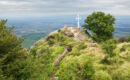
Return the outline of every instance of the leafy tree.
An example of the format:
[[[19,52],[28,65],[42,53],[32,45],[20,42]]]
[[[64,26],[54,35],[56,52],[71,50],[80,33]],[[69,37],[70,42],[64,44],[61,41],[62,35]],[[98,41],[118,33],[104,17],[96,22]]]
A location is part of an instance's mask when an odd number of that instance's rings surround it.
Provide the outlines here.
[[[0,58],[7,56],[8,54],[12,54],[10,53],[15,51],[16,52],[22,49],[21,44],[23,40],[22,39],[17,37],[16,34],[13,34],[12,31],[14,27],[6,27],[5,25],[7,21],[8,20],[4,20],[0,21]]]
[[[115,29],[114,28],[113,24],[115,23],[115,19],[112,15],[108,14],[107,15],[103,12],[95,12],[93,13],[86,18],[84,22],[86,23],[83,25],[82,26],[84,29],[89,30],[93,33],[95,39],[96,38],[98,41],[105,40],[112,38],[113,36],[112,31],[113,33]]]
[[[1,75],[5,76],[10,77],[11,74],[9,74],[11,70],[11,69],[10,65],[14,63],[14,62],[23,58],[24,57],[25,57],[26,52],[24,51],[21,45],[21,44],[23,40],[23,39],[17,37],[16,34],[13,34],[12,31],[14,27],[8,27],[5,25],[7,21],[8,20],[1,20],[0,23],[0,71]],[[12,66],[15,68],[16,66],[17,65]]]

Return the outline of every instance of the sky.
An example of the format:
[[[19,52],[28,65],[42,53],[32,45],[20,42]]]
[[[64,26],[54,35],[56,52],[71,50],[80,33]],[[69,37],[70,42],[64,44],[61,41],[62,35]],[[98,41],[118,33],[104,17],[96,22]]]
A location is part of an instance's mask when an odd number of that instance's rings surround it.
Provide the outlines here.
[[[46,16],[63,15],[73,15],[78,13],[82,15],[86,14],[90,14],[95,11],[102,11],[106,13],[109,13],[115,15],[130,15],[130,0],[0,0],[0,15],[1,17],[8,16]]]

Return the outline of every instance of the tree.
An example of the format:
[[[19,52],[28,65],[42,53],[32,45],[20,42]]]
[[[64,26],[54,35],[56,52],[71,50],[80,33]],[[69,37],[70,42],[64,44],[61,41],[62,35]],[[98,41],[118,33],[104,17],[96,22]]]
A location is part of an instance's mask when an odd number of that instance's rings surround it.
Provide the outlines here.
[[[22,39],[17,37],[16,34],[13,34],[12,31],[14,27],[6,27],[5,25],[7,21],[8,20],[3,20],[1,21],[0,22],[0,58],[5,57],[5,55],[10,54],[12,53],[10,52],[17,51],[18,51],[22,49],[21,44],[23,40]]]
[[[107,15],[103,12],[95,12],[93,13],[86,18],[84,22],[86,23],[83,25],[82,26],[84,29],[89,30],[93,33],[94,36],[95,34],[94,38],[97,38],[98,41],[104,40],[102,41],[109,39],[113,37],[113,33],[111,33],[115,31],[113,30],[115,30],[113,24],[115,23],[115,19],[112,15],[108,14]]]
[[[14,63],[14,62],[23,58],[24,57],[25,57],[26,52],[24,51],[21,45],[21,44],[23,40],[23,39],[17,37],[16,34],[13,34],[12,31],[14,27],[8,27],[5,25],[7,21],[8,20],[1,20],[0,23],[0,75],[2,75],[6,77],[6,76],[9,77],[11,76],[9,75],[13,74],[11,72],[11,68],[10,65]],[[12,66],[14,67],[17,65]],[[11,73],[12,74],[8,74],[10,73]]]

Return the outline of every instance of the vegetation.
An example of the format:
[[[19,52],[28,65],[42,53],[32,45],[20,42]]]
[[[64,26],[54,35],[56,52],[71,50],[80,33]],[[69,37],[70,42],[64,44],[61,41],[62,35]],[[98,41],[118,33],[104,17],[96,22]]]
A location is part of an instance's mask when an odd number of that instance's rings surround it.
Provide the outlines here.
[[[112,40],[108,40],[105,42],[104,43],[102,46],[102,47],[104,51],[108,56],[113,57],[115,55],[114,50],[116,47],[116,41],[111,39]]]
[[[96,37],[98,37],[98,40],[102,40],[102,42],[100,43],[94,42],[89,35],[85,33],[81,30],[79,34],[83,36],[82,37],[83,39],[85,35],[85,39],[80,40],[76,40],[76,36],[72,37],[70,31],[67,31],[67,29],[61,29],[56,32],[52,33],[44,38],[43,38],[39,40],[31,47],[30,51],[26,51],[28,50],[24,48],[22,48],[22,43],[23,39],[19,38],[14,34],[12,32],[13,28],[5,26],[7,20],[4,20],[0,21],[0,80],[49,80],[54,77],[58,78],[58,80],[129,80],[130,76],[130,45],[129,41],[130,37],[123,39],[116,40],[114,39],[112,37],[112,33],[114,29],[112,25],[115,19],[110,15],[105,15],[105,14],[101,12],[96,12],[98,13],[93,13],[91,17],[91,14],[86,21],[92,22],[88,20],[92,17],[97,19],[92,19],[100,22],[92,24],[101,24],[98,28],[92,28],[92,32],[95,34],[96,33]],[[71,46],[71,50],[68,50],[66,55],[60,60],[58,65],[55,66],[53,63],[65,52],[67,46]],[[106,32],[100,32],[105,34],[102,37],[100,33],[99,33],[95,32],[95,29],[99,30],[97,29],[101,27],[111,30],[106,30]],[[105,21],[102,25],[102,20],[106,19],[106,18],[111,21],[109,22]],[[106,25],[109,24],[106,28],[105,24]],[[89,27],[89,31],[90,29],[90,25],[88,25]],[[111,39],[107,37],[111,37],[112,39]],[[110,20],[111,18],[113,21]]]
[[[86,23],[83,25],[82,26],[84,29],[89,30],[93,33],[93,36],[97,41],[102,42],[100,41],[104,40],[102,41],[107,40],[113,37],[113,33],[111,32],[114,32],[115,28],[114,30],[113,24],[115,23],[115,19],[112,15],[108,14],[107,15],[103,12],[95,12],[93,13],[86,18],[84,22]]]
[[[23,39],[17,37],[15,33],[14,35],[11,31],[13,30],[13,27],[6,27],[5,25],[7,21],[8,20],[1,20],[0,23],[0,78],[8,80],[5,78],[11,78],[9,77],[14,76],[15,72],[14,74],[15,71],[13,71],[14,66],[16,68],[18,66],[17,61],[18,61],[22,60],[25,56],[26,54],[25,50],[23,50],[22,46],[21,48],[21,44],[23,40]],[[12,64],[17,63],[14,65]],[[19,70],[18,68],[17,70]]]
[[[87,42],[92,43],[88,41],[77,42],[72,38],[67,37],[64,32],[66,31],[59,31],[58,33],[54,33],[48,36],[50,39],[43,43],[41,42],[43,41],[47,38],[48,39],[47,37],[40,40],[35,44],[31,50],[35,50],[36,55],[40,57],[43,53],[44,52],[46,53],[43,54],[47,54],[46,57],[49,53],[49,57],[52,61],[45,64],[50,64],[54,62],[57,58],[59,56],[57,55],[62,53],[66,45],[71,45],[72,47],[72,51],[67,53],[67,54],[62,60],[58,66],[58,68],[57,72],[55,67],[48,67],[47,71],[48,70],[51,71],[50,76],[48,76],[48,78],[55,73],[54,72],[56,71],[55,76],[56,77],[58,77],[58,80],[120,80],[120,78],[117,73],[121,68],[121,66],[127,65],[128,67],[129,63],[129,55],[126,54],[126,55],[124,58],[121,54],[120,49],[123,47],[126,50],[121,52],[123,52],[127,51],[129,48],[128,44],[126,42],[126,45],[128,46],[124,47],[125,45],[124,43],[120,48],[119,45],[120,45],[116,40],[112,39],[106,41],[102,44],[98,44],[98,47],[93,48],[89,45],[86,45],[85,42]],[[124,73],[128,74],[125,77],[122,73],[122,77],[127,80],[129,76],[128,77],[129,72],[128,71]],[[52,53],[50,53],[45,52],[47,50],[47,47],[49,47],[49,51],[51,50]],[[99,51],[103,48],[103,52]],[[45,59],[45,61],[48,61],[49,59]],[[53,44],[50,44],[50,40],[51,42]],[[101,56],[106,55],[103,57]],[[41,73],[44,74],[46,73]],[[101,45],[101,49],[100,47]],[[46,77],[45,75],[44,77]]]
[[[117,41],[120,43],[126,42],[130,42],[130,36],[126,37],[120,37]]]

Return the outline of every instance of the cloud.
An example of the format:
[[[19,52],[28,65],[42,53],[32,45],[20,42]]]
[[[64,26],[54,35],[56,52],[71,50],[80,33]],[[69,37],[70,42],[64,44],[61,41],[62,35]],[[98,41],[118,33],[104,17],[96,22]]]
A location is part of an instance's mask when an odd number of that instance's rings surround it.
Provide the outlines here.
[[[130,14],[130,0],[0,0],[0,14],[6,16],[11,15],[9,16],[14,15],[22,15],[29,16],[27,15],[34,16],[45,16],[56,15],[77,14],[75,13],[80,12],[80,14],[88,14],[94,11],[103,11],[107,13],[110,13],[116,15],[130,15],[129,12]]]

